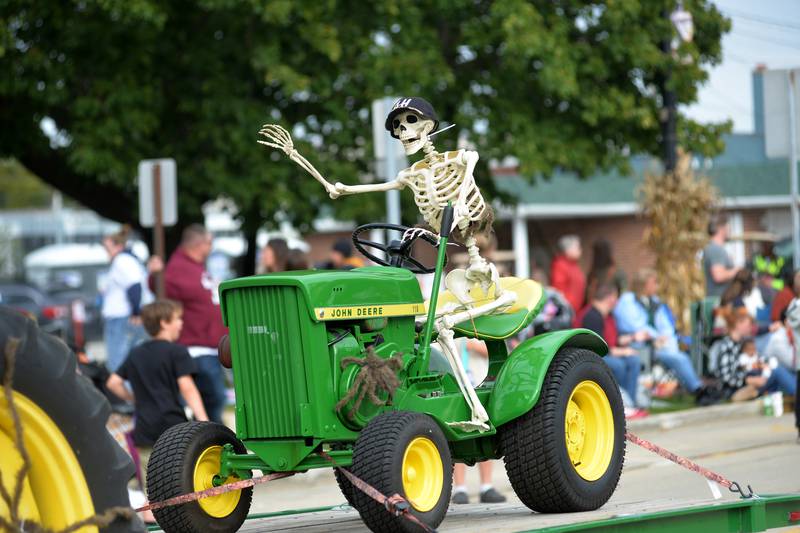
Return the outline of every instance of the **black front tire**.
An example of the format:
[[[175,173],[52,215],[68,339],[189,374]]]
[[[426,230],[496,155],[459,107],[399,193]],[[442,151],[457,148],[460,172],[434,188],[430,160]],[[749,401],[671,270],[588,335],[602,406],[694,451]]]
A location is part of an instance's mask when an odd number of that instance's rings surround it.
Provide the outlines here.
[[[448,443],[441,429],[430,416],[418,413],[401,411],[390,411],[375,417],[361,432],[355,444],[351,472],[389,498],[396,493],[404,497],[411,505],[411,512],[418,520],[435,529],[442,522],[448,509],[452,486],[453,465]],[[435,445],[436,460],[441,460],[441,479],[436,485],[434,494],[438,492],[438,497],[430,498],[424,507],[414,500],[404,487],[403,468],[407,451],[418,438],[422,440],[423,447],[432,452]],[[352,503],[369,529],[375,532],[398,533],[421,532],[422,528],[406,518],[394,516],[381,505],[345,480],[351,491]],[[430,472],[420,472],[426,476]]]
[[[210,447],[231,444],[236,452],[240,454],[246,453],[246,448],[230,429],[220,424],[209,422],[186,422],[172,427],[161,435],[154,446],[147,468],[147,489],[149,501],[155,502],[196,491],[194,480],[194,471],[199,458]],[[226,516],[212,516],[205,511],[198,501],[154,510],[154,515],[160,527],[167,533],[225,533],[238,531],[247,516],[252,499],[252,487],[241,489],[238,503]]]
[[[597,354],[585,349],[565,348],[556,355],[549,368],[537,403],[529,412],[501,427],[500,432],[502,450],[507,473],[516,494],[525,505],[534,511],[546,513],[573,512],[594,510],[605,504],[614,492],[622,472],[625,450],[625,421],[622,401],[618,386],[610,369]],[[598,479],[588,480],[580,474],[570,458],[565,430],[568,403],[573,392],[581,384],[587,382],[597,384],[608,399],[609,417],[613,422],[613,428],[605,426],[605,430],[612,443],[608,465]]]

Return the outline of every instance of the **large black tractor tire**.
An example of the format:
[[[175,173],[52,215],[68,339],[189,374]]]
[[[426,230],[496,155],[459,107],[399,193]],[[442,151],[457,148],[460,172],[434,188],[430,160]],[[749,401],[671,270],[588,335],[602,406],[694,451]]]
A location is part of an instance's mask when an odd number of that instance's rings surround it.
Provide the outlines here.
[[[41,514],[40,521],[47,528],[63,529],[64,525],[56,526],[53,522],[53,515],[60,515],[62,520],[70,516],[70,509],[60,509],[78,494],[88,494],[85,499],[90,500],[95,514],[100,514],[112,507],[130,507],[127,484],[135,472],[132,460],[110,435],[105,426],[110,413],[109,403],[87,378],[76,373],[76,357],[61,340],[41,331],[33,321],[14,311],[0,307],[0,377],[5,374],[5,348],[10,339],[15,338],[20,341],[15,354],[12,388],[18,412],[28,406],[28,413],[37,412],[33,419],[46,425],[54,424],[55,430],[45,438],[45,453],[36,452],[27,446],[31,461],[28,479],[52,479],[45,483],[52,488],[55,483],[59,484],[62,496],[54,499],[52,490],[42,493],[37,492],[35,483],[31,483],[32,495]],[[60,443],[72,449],[78,466],[71,472],[49,470],[39,460],[47,456],[47,447],[54,454]],[[144,531],[144,524],[135,516],[132,520],[119,518],[102,530],[115,533]],[[14,439],[13,425],[0,422],[0,437]],[[12,475],[6,463],[12,460],[9,456],[0,455],[0,469],[5,474]],[[22,416],[23,433],[35,431],[34,427],[26,424],[26,415]],[[68,519],[75,522],[90,515]],[[60,458],[55,458],[62,466],[67,463]],[[8,408],[4,401],[0,401],[8,414]]]
[[[445,517],[451,496],[453,466],[448,443],[441,429],[430,416],[414,412],[390,411],[375,417],[361,432],[355,443],[351,471],[358,477],[388,497],[398,493],[411,504],[411,512],[418,520],[435,529]],[[419,532],[423,529],[406,518],[394,516],[381,505],[361,491],[351,486],[353,507],[357,509],[366,525],[374,532],[393,533]]]
[[[501,445],[508,477],[517,495],[524,504],[534,511],[552,513],[585,511],[597,509],[606,503],[616,489],[622,470],[625,451],[625,419],[619,388],[609,368],[598,355],[586,349],[564,348],[556,355],[548,370],[537,404],[527,413],[500,428]]]
[[[238,454],[246,454],[246,448],[230,429],[220,424],[209,422],[186,422],[172,427],[161,435],[154,446],[147,469],[147,492],[150,501],[161,501],[180,495],[211,488],[213,475],[218,472],[221,447],[230,443]],[[225,533],[238,531],[247,516],[252,499],[252,487],[184,504],[153,510],[154,515],[160,527],[167,533]],[[236,481],[230,478],[226,482]]]

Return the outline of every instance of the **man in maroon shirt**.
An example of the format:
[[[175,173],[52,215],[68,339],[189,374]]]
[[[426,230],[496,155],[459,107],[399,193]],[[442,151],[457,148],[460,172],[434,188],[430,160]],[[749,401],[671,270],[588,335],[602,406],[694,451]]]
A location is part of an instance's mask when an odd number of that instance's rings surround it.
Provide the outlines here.
[[[219,361],[217,348],[220,337],[226,333],[221,316],[218,288],[205,269],[205,262],[211,252],[212,244],[212,235],[201,224],[193,224],[184,229],[179,247],[171,256],[164,271],[166,297],[182,303],[184,325],[177,343],[187,347],[197,368],[195,379],[197,387],[201,394],[206,411],[210,420],[221,423],[222,412],[225,404],[225,394],[224,375]]]
[[[550,282],[551,286],[559,291],[572,306],[576,313],[583,308],[586,288],[586,278],[578,262],[582,253],[580,241],[576,235],[566,235],[559,238],[558,245],[561,253],[553,259],[551,266]]]

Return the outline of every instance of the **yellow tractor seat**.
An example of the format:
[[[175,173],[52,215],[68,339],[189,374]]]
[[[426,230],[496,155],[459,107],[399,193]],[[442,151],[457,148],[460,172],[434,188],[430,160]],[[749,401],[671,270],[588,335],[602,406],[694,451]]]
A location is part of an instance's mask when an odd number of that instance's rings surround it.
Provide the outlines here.
[[[481,316],[458,324],[454,327],[454,331],[471,338],[498,340],[510,337],[525,327],[535,318],[545,301],[544,293],[541,285],[533,280],[514,277],[504,277],[499,279],[501,287],[505,290],[514,292],[517,297],[515,302],[508,307],[499,309],[490,314]],[[495,288],[493,284],[486,295],[479,286],[474,286],[470,293],[474,301],[475,307],[494,301]],[[437,310],[441,309],[448,304],[459,303],[456,297],[449,291],[445,291],[438,296]]]

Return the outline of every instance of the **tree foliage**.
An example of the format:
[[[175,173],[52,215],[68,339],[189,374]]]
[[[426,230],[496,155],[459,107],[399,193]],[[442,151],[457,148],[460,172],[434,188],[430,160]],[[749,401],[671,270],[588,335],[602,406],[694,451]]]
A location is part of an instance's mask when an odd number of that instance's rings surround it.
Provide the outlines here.
[[[52,201],[52,189],[44,184],[36,177],[14,160],[0,160],[0,208],[5,209],[36,208],[46,208],[50,206]]]
[[[597,169],[626,168],[629,153],[659,153],[659,77],[669,70],[679,103],[693,102],[710,66],[721,60],[721,37],[730,24],[708,0],[685,1],[684,5],[694,16],[696,38],[673,55],[661,53],[660,44],[675,32],[664,15],[674,7],[672,0],[543,1],[505,0],[451,0],[359,2],[344,0],[302,1],[280,0],[7,0],[0,5],[0,95],[0,157],[14,157],[46,181],[109,218],[136,223],[135,170],[139,159],[170,156],[178,163],[181,220],[199,219],[202,203],[223,194],[237,203],[247,230],[285,218],[305,230],[323,205],[334,205],[340,217],[362,220],[382,218],[383,199],[346,198],[330,203],[317,183],[278,153],[266,151],[254,142],[261,123],[278,121],[296,134],[300,151],[333,181],[352,182],[371,179],[371,100],[386,95],[421,95],[432,101],[442,119],[458,124],[458,133],[443,133],[436,145],[452,149],[458,137],[476,147],[482,158],[478,177],[490,191],[486,162],[513,154],[526,176],[546,176],[558,168],[589,175]],[[711,154],[721,149],[719,135],[726,125],[702,125],[683,118],[679,124],[679,138],[687,149]]]

